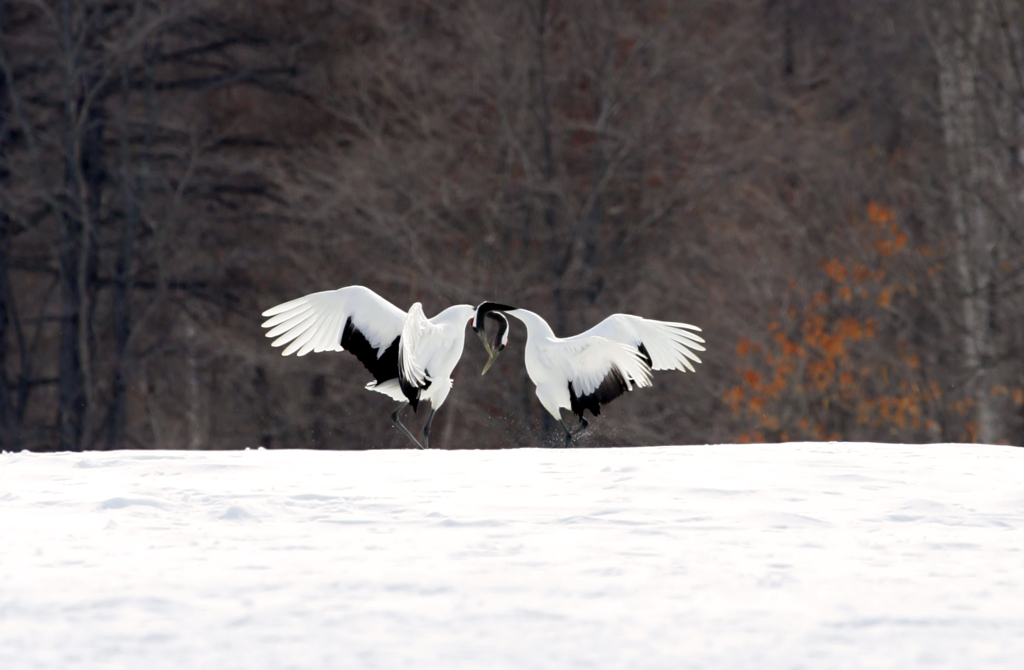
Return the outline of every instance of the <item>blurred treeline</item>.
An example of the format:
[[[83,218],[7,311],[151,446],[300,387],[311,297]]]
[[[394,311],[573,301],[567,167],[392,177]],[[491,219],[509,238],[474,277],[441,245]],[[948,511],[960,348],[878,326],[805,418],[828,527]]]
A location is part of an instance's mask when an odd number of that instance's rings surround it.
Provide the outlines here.
[[[656,374],[655,386],[610,404],[583,442],[591,445],[811,439],[1024,442],[1024,9],[1010,0],[635,0],[0,0],[0,441],[5,449],[313,447],[364,448],[407,445],[390,423],[391,400],[362,390],[370,375],[347,353],[281,358],[260,332],[261,310],[309,292],[359,283],[371,287],[403,309],[420,300],[430,316],[451,303],[492,299],[532,308],[569,336],[618,311],[700,325],[709,345],[696,374]],[[435,445],[449,448],[557,444],[521,363],[524,331],[515,321],[510,348],[482,379],[484,352],[471,334],[452,394],[434,424]]]

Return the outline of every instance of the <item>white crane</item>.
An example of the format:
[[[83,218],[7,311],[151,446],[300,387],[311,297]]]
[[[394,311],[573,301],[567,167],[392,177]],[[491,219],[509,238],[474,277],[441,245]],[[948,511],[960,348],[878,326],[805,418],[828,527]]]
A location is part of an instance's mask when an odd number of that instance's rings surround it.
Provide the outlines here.
[[[429,449],[429,432],[434,414],[444,402],[452,387],[451,374],[463,354],[466,328],[476,312],[472,305],[455,305],[444,310],[431,319],[426,318],[418,301],[406,313],[368,288],[361,286],[349,287],[315,293],[279,305],[263,312],[263,317],[271,317],[262,324],[275,347],[287,345],[281,355],[317,353],[327,351],[351,351],[375,378],[366,388],[389,396],[400,403],[392,414],[392,420],[417,447]],[[421,444],[400,421],[399,414],[410,403],[415,410],[423,400],[432,404]],[[494,346],[485,342],[485,348],[490,352],[502,349],[507,341],[507,321],[501,316]]]
[[[566,447],[570,446],[572,439],[589,425],[583,414],[588,409],[595,416],[600,414],[600,407],[628,391],[652,385],[651,370],[695,371],[692,362],[701,363],[694,351],[704,351],[704,340],[692,331],[700,332],[699,328],[688,324],[657,321],[626,314],[614,314],[587,331],[573,337],[558,338],[544,319],[534,312],[493,302],[484,302],[477,307],[472,324],[491,356],[481,374],[485,374],[500,352],[487,342],[484,319],[499,311],[519,319],[527,328],[525,363],[528,375],[536,386],[536,394],[542,405],[561,425],[566,434]],[[569,410],[580,419],[580,427],[574,432],[570,431],[561,418],[561,409]]]

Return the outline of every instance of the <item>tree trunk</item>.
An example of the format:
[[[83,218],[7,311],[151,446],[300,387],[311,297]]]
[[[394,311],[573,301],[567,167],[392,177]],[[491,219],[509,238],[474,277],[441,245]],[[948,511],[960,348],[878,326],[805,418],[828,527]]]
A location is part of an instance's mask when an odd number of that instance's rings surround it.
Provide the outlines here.
[[[10,251],[11,224],[9,214],[0,208],[0,444],[7,448],[15,447],[16,428],[14,407],[12,403],[7,368],[7,353],[9,313],[12,307],[7,298],[11,295],[8,274],[8,262]],[[7,162],[10,140],[10,120],[8,83],[6,73],[0,81],[0,185],[6,188],[10,179],[10,173]],[[6,3],[0,1],[0,25],[5,19]]]
[[[82,226],[66,193],[63,199],[64,209],[59,250],[60,296],[61,307],[60,320],[59,390],[59,448],[65,451],[80,450],[85,406],[85,398],[78,337],[81,312],[78,270],[82,240]],[[65,181],[74,184],[74,167],[71,163],[72,154],[68,146],[68,159],[65,166]]]
[[[87,447],[93,436],[92,416],[94,412],[92,360],[92,323],[98,259],[95,226],[99,220],[104,174],[102,164],[105,115],[101,107],[87,104],[85,93],[86,85],[80,74],[69,67],[67,92],[72,97],[67,101],[64,209],[60,249],[61,321],[59,380],[60,447],[64,450],[79,450]]]
[[[124,217],[114,271],[115,275],[111,299],[115,355],[106,433],[108,450],[118,448],[123,444],[127,418],[127,402],[129,347],[132,325],[131,305],[132,271],[136,249],[135,238],[141,212],[141,203],[145,186],[143,176],[146,172],[145,165],[140,165],[137,171],[133,170],[128,142],[128,132],[123,120],[127,112],[122,112],[121,140],[121,176],[124,194]],[[149,150],[152,138],[152,85],[150,81],[146,93],[147,122],[142,146]],[[124,96],[124,110],[129,108],[130,81],[126,70],[122,74],[122,89]]]
[[[193,450],[203,449],[202,415],[202,405],[200,375],[196,342],[197,336],[197,330],[191,317],[187,317],[185,332],[186,338],[187,409],[188,449]]]
[[[975,413],[975,440],[992,444],[1003,437],[1000,417],[992,391],[991,369],[995,356],[995,343],[991,325],[992,299],[994,226],[984,205],[980,190],[984,179],[979,132],[979,104],[976,83],[978,64],[977,52],[988,2],[978,2],[966,9],[966,23],[957,22],[957,12],[937,12],[939,31],[934,43],[939,70],[939,90],[942,124],[949,174],[949,197],[956,238],[954,257],[961,291],[960,308],[963,325],[963,351]]]
[[[554,178],[555,174],[553,149],[551,100],[548,88],[548,73],[546,40],[549,23],[549,0],[538,0],[535,19],[537,58],[537,97],[536,101],[541,137],[541,163],[545,188],[548,192],[543,197],[543,216],[550,238],[550,261],[552,277],[552,293],[555,313],[554,318],[554,331],[564,335],[566,306],[563,283],[566,266],[562,251],[558,245],[559,229],[558,204],[554,189]]]
[[[7,215],[0,211],[0,443],[6,448],[16,448],[16,436],[18,432],[16,422],[16,414],[10,392],[10,384],[7,372],[8,330],[10,305],[7,298],[11,295],[8,278],[8,259],[10,251],[10,221]],[[0,181],[4,178],[0,168]]]

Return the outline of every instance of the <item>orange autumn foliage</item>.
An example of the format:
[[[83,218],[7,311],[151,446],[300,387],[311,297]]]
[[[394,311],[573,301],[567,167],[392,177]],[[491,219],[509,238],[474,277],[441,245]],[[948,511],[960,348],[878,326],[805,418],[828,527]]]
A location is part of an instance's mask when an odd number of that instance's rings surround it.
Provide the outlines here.
[[[867,204],[867,213],[870,222],[877,225],[883,225],[889,223],[893,220],[893,211],[873,201]]]
[[[921,357],[907,342],[897,341],[895,358],[872,356],[883,345],[876,339],[896,301],[902,296],[913,297],[918,289],[892,281],[883,285],[886,276],[900,277],[898,268],[887,264],[901,261],[897,256],[913,252],[892,208],[870,201],[863,233],[876,256],[857,260],[834,257],[820,261],[825,290],[804,291],[796,280],[789,281],[791,294],[786,311],[766,326],[767,336],[760,345],[742,337],[736,345],[736,354],[744,360],[736,382],[722,397],[737,419],[757,427],[741,433],[739,441],[763,441],[767,439],[841,439],[841,431],[859,430],[861,434],[900,434],[910,431],[936,430],[936,423],[928,417],[942,396],[936,383],[921,380]],[[1024,389],[1013,397],[1024,405]]]

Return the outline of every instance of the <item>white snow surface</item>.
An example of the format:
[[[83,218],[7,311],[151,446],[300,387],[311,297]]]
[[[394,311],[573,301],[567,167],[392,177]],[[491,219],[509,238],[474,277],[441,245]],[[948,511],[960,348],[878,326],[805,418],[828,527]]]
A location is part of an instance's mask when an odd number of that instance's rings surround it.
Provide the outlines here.
[[[1024,664],[1024,449],[994,446],[807,443],[563,450],[316,452],[312,451],[0,453],[0,669],[130,668],[144,670],[302,668],[533,669],[1018,668]]]

